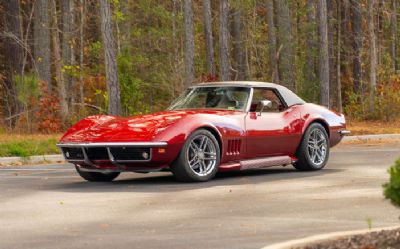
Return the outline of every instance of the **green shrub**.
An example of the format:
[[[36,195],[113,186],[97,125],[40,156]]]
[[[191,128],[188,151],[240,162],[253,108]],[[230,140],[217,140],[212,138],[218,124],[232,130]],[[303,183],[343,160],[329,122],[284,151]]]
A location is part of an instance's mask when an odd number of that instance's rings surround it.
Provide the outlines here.
[[[384,184],[384,194],[386,198],[391,200],[392,203],[396,206],[400,207],[400,159],[398,159],[395,163],[388,171],[390,175],[390,180],[388,183]]]
[[[11,156],[27,157],[36,155],[55,154],[59,154],[60,152],[58,148],[56,147],[57,139],[53,138],[46,139],[35,140],[31,139],[22,140],[18,139],[1,143],[0,144],[0,157],[13,157]]]

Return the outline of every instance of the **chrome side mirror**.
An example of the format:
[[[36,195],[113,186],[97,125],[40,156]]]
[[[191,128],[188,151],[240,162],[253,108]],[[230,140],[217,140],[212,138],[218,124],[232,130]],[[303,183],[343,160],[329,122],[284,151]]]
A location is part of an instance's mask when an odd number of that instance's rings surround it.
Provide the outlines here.
[[[262,116],[261,115],[265,107],[272,108],[272,102],[268,100],[261,100],[259,103],[261,106],[260,112],[259,112],[258,116]]]

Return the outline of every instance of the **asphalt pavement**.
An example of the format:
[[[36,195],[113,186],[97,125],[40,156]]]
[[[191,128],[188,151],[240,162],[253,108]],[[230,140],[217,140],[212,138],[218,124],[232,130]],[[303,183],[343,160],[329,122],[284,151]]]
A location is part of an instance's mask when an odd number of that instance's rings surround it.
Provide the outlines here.
[[[387,168],[400,156],[400,144],[381,145],[340,145],[332,150],[329,162],[324,170],[316,172],[297,172],[291,166],[270,168],[243,172],[231,172],[218,174],[216,179],[206,183],[185,184],[176,182],[169,172],[146,174],[124,173],[112,183],[89,183],[80,178],[70,164],[58,165],[6,167],[0,168],[0,248],[167,248],[259,248],[274,243],[322,233],[368,228],[369,223],[374,227],[399,225],[400,210],[393,207],[382,195],[382,184],[388,180]]]

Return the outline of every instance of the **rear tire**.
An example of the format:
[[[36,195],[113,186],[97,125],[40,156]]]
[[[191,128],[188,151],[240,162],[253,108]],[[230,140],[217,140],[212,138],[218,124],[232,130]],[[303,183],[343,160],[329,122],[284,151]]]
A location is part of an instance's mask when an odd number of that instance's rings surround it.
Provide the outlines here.
[[[189,136],[181,150],[179,156],[171,166],[171,170],[174,176],[178,181],[187,182],[202,182],[210,180],[216,175],[220,161],[220,150],[218,142],[212,133],[204,129],[198,129]]]
[[[119,176],[120,172],[103,173],[99,172],[91,172],[83,171],[77,166],[75,166],[76,169],[79,175],[84,179],[91,182],[110,182],[114,180],[115,178]]]
[[[321,124],[317,123],[312,123],[307,129],[304,135],[301,143],[296,153],[296,157],[299,159],[292,165],[298,170],[303,171],[313,171],[322,169],[326,164],[328,160],[329,156],[329,137],[326,130]]]

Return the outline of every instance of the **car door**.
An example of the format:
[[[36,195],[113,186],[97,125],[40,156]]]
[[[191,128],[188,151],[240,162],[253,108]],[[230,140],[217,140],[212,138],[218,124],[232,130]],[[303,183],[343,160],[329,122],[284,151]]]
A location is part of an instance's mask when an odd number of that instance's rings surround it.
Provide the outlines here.
[[[301,138],[301,116],[298,106],[287,107],[279,93],[276,89],[266,88],[254,88],[250,111],[245,117],[247,158],[258,157],[276,156],[283,155],[293,155],[298,145]],[[259,103],[262,100],[268,100],[272,102],[272,108],[265,107],[261,113],[261,107]]]

